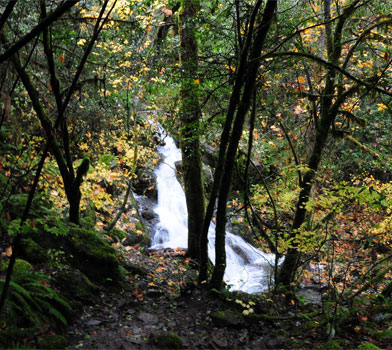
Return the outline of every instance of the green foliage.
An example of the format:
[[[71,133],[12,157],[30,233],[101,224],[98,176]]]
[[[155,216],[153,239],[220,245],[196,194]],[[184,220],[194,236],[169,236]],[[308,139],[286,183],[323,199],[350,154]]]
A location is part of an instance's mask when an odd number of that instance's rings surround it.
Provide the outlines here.
[[[47,275],[31,270],[31,265],[22,260],[17,261],[15,268],[15,273],[11,281],[5,306],[0,319],[2,330],[0,333],[0,344],[7,346],[13,341],[17,341],[24,337],[30,337],[35,333],[43,329],[43,324],[48,324],[56,327],[59,325],[67,325],[66,314],[70,314],[72,310],[68,302],[54,290],[49,285],[50,279]],[[0,278],[0,294],[4,286],[5,280]]]
[[[366,343],[363,343],[358,346],[358,350],[382,350],[382,349],[372,343],[368,342],[364,342]]]

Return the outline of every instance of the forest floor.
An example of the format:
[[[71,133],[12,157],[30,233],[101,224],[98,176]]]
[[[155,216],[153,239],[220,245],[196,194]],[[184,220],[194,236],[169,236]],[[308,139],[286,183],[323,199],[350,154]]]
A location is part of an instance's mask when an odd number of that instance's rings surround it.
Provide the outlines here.
[[[129,288],[106,288],[97,293],[92,304],[84,308],[82,315],[69,327],[68,334],[71,347],[83,349],[147,349],[162,348],[223,349],[240,348],[259,349],[268,348],[273,349],[278,348],[283,337],[265,337],[277,328],[272,325],[247,324],[241,317],[229,317],[226,325],[214,318],[214,313],[228,309],[230,301],[203,289],[198,288],[192,283],[196,272],[190,268],[191,261],[184,257],[184,250],[164,250],[153,252],[143,251],[133,248],[128,248],[127,255],[130,263],[140,267],[140,271],[129,280]],[[165,344],[165,337],[172,332],[180,336],[183,344],[177,342]]]
[[[130,268],[134,272],[128,286],[120,288],[102,288],[92,299],[92,303],[84,308],[82,313],[68,329],[68,337],[71,348],[80,349],[155,349],[159,348],[218,349],[291,349],[295,348],[322,349],[356,349],[359,344],[368,340],[354,332],[346,332],[343,341],[330,341],[318,331],[317,323],[305,317],[301,317],[297,306],[289,302],[283,297],[273,300],[265,298],[268,302],[252,302],[245,293],[214,293],[198,287],[193,283],[196,273],[190,260],[184,256],[184,250],[164,250],[152,252],[135,247],[127,247],[124,252]],[[243,317],[242,310],[249,310],[249,304],[254,310],[253,317]],[[256,316],[268,313],[272,317],[268,318]]]

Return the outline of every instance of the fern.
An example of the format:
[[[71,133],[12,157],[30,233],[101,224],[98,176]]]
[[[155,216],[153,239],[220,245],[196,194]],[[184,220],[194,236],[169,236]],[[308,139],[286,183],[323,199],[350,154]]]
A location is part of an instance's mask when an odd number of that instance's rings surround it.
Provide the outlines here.
[[[10,283],[7,300],[0,318],[0,323],[4,329],[0,333],[0,344],[10,344],[13,340],[17,341],[23,337],[30,336],[40,330],[43,323],[55,325],[58,324],[67,325],[67,320],[61,311],[73,311],[68,302],[58,293],[45,283],[51,280],[48,276],[38,272],[26,270],[19,273],[15,277]],[[0,294],[3,289],[5,283],[4,279],[0,279]]]

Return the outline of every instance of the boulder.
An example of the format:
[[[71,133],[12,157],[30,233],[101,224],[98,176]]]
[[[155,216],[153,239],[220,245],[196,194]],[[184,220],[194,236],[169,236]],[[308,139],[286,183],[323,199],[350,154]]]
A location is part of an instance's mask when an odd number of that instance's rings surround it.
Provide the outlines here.
[[[31,262],[35,263],[44,262],[53,259],[53,263],[56,263],[56,251],[62,251],[62,256],[65,263],[80,270],[89,278],[96,281],[105,281],[106,279],[117,280],[121,277],[116,251],[109,243],[105,241],[99,233],[93,230],[79,227],[73,224],[66,225],[66,231],[59,234],[52,233],[56,227],[50,227],[46,224],[37,226],[30,231],[26,236],[28,237],[21,240],[21,249],[22,257]],[[53,254],[46,254],[49,250]]]
[[[128,234],[127,238],[121,243],[125,246],[133,246],[138,245],[145,248],[149,247],[151,243],[151,239],[145,235],[141,233],[140,234],[136,232],[132,231]]]
[[[145,168],[139,168],[136,172],[137,179],[134,183],[134,189],[135,193],[139,195],[143,195],[156,201],[157,197],[156,175],[153,169]]]

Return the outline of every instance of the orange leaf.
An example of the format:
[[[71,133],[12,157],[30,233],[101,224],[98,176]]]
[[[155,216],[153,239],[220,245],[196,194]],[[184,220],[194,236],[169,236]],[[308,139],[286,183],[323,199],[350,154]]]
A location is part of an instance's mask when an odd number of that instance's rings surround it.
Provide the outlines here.
[[[298,77],[298,81],[300,84],[304,84],[305,83],[305,79],[301,76],[302,77]]]
[[[12,247],[11,246],[7,248],[5,254],[7,255],[5,256],[11,257],[12,253]]]
[[[59,57],[59,62],[62,62],[60,63],[64,62],[64,56],[62,55],[60,56]]]
[[[163,13],[164,13],[166,17],[168,17],[172,15],[172,10],[168,9],[165,7],[161,10]]]

